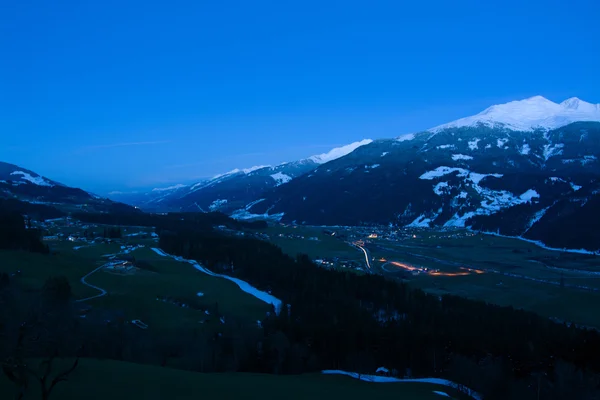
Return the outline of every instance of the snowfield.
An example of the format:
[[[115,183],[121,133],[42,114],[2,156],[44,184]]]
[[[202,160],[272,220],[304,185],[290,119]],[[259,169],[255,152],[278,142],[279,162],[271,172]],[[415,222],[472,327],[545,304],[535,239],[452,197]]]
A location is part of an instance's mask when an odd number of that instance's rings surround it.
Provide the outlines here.
[[[490,176],[500,178],[504,175],[500,174],[484,174],[472,172],[462,168],[454,168],[452,167],[442,166],[435,169],[436,170],[429,171],[421,175],[418,179],[427,180],[432,180],[458,171],[457,177],[465,177],[476,185],[484,178]]]
[[[275,181],[276,182],[276,186],[279,186],[283,184],[287,183],[292,180],[292,177],[289,176],[280,172],[278,172],[278,173],[270,175]]]
[[[408,225],[407,224],[408,227],[425,228],[429,228],[430,226],[429,224],[436,218],[428,218],[424,215],[426,214],[422,214],[418,217]]]
[[[21,179],[28,181],[36,185],[41,186],[53,187],[54,185],[49,182],[42,177],[40,176],[34,177],[30,174],[22,171],[15,171],[10,174],[11,175],[21,175]]]
[[[533,198],[539,198],[540,196],[535,190],[531,189],[528,190],[520,196],[520,199],[525,201],[526,202],[531,202]]]
[[[474,150],[478,149],[478,144],[480,141],[480,139],[476,138],[471,141],[468,142],[468,145],[470,150]]]
[[[452,158],[454,161],[463,160],[471,160],[474,158],[471,156],[460,154],[454,154],[453,153]]]
[[[438,195],[443,195],[445,191],[449,186],[447,182],[441,182],[434,186],[434,192]]]
[[[561,155],[564,144],[555,144],[557,145],[549,144],[545,144],[544,147],[543,154],[545,161],[546,161],[550,160],[548,159],[554,156]]]
[[[519,152],[521,155],[528,155],[530,153],[531,149],[529,145],[530,144],[524,143],[520,149]]]
[[[215,211],[218,210],[221,206],[225,205],[229,202],[228,201],[227,199],[216,199],[218,200],[214,200],[209,206],[209,210],[211,211]]]
[[[445,166],[441,166],[432,171],[428,171],[420,176],[419,179],[428,180],[432,180],[439,177],[455,172],[459,172],[458,177],[466,177],[470,172],[462,168],[454,168]]]

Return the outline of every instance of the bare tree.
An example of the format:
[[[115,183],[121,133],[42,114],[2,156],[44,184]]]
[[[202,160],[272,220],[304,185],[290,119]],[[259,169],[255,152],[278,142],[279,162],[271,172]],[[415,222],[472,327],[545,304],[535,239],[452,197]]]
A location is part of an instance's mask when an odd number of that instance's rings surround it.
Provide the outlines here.
[[[15,399],[19,400],[23,399],[28,388],[31,378],[39,382],[41,389],[41,400],[48,400],[53,390],[59,382],[66,381],[69,375],[77,368],[79,361],[79,357],[76,358],[72,365],[68,368],[59,372],[52,378],[54,362],[58,355],[58,351],[55,351],[51,356],[40,363],[38,372],[29,366],[26,360],[26,346],[27,340],[35,341],[39,340],[39,336],[28,337],[28,332],[31,327],[23,323],[19,328],[17,343],[14,354],[2,361],[2,371],[7,377],[16,387]]]

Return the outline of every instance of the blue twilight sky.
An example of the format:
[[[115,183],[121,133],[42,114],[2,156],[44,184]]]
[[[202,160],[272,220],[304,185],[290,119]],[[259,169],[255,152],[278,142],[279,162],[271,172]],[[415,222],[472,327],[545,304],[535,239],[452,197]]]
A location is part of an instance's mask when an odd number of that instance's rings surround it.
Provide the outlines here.
[[[477,113],[490,105],[540,94],[556,102],[575,96],[594,103],[600,102],[600,2],[596,0],[416,1],[311,1],[231,1],[175,0],[168,1],[0,0],[0,160],[17,164],[64,183],[101,193],[143,186],[177,183],[257,164],[274,164],[325,152],[330,148],[365,138],[393,137]]]

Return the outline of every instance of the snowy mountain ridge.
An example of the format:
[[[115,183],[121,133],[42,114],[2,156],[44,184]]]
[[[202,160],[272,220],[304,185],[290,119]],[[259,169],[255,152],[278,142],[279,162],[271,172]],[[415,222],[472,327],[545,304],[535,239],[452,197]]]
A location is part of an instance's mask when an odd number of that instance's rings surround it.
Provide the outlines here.
[[[305,159],[299,160],[298,162],[310,161],[318,164],[322,164],[345,156],[357,149],[357,148],[371,143],[372,139],[365,139],[361,141],[350,143],[350,144],[335,148],[326,153],[311,156]],[[211,180],[216,180],[221,178],[238,174],[243,174],[247,175],[251,173],[262,169],[269,168],[273,170],[291,163],[289,162],[285,162],[276,166],[266,165],[260,165],[242,169],[237,168],[225,173],[216,175]],[[196,185],[191,188],[197,187]]]
[[[585,121],[595,121],[600,122],[600,104],[592,104],[574,97],[557,104],[541,96],[535,96],[523,100],[515,101],[489,107],[480,113],[473,116],[463,118],[432,128],[430,132],[436,133],[445,129],[474,126],[481,124],[491,127],[508,129],[514,131],[532,131],[538,129],[550,130],[559,128],[574,122]]]
[[[307,159],[313,161],[318,164],[323,164],[327,162],[332,161],[345,156],[349,154],[358,148],[365,145],[372,143],[372,139],[364,139],[364,140],[352,143],[341,147],[335,148],[328,152],[318,155],[313,155]]]
[[[178,184],[163,188],[155,188],[151,190],[154,192],[162,192],[171,191],[187,187],[187,185],[181,184]]]

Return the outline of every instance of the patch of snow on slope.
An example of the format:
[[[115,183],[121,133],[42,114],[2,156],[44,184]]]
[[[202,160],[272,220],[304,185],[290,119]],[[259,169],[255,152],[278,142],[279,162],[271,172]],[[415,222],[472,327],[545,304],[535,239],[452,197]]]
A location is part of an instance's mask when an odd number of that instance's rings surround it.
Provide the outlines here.
[[[431,180],[435,178],[439,177],[455,172],[459,172],[458,177],[466,177],[470,172],[462,168],[453,168],[445,166],[439,166],[435,170],[426,172],[419,177],[419,179],[426,180]]]
[[[400,142],[409,141],[414,139],[415,138],[415,134],[413,133],[409,134],[407,134],[397,137],[396,140]]]
[[[444,194],[445,188],[446,190],[449,186],[447,182],[439,182],[436,186],[435,184],[434,190],[433,188],[434,193],[440,196]]]
[[[550,144],[545,144],[544,147],[543,153],[545,161],[554,156],[561,155],[562,153],[562,149],[564,146],[564,144],[558,144],[554,145]]]
[[[277,173],[270,176],[276,181],[276,186],[279,186],[288,182],[292,180],[292,177],[289,176],[280,172]]]
[[[535,190],[531,189],[529,189],[520,196],[520,199],[523,200],[527,202],[531,202],[533,198],[540,198],[540,195]]]
[[[372,143],[372,139],[366,139],[359,142],[355,142],[342,147],[332,149],[330,152],[317,155],[308,158],[312,161],[316,163],[321,164],[343,157],[349,154],[358,148],[365,145]]]
[[[468,179],[477,185],[481,182],[480,181],[489,176],[497,178],[501,178],[504,176],[501,174],[483,174],[479,173],[471,172]]]
[[[160,249],[158,248],[151,248],[152,252],[153,251],[157,254],[164,257],[168,256],[168,254],[167,254]]]
[[[471,160],[474,158],[471,156],[460,154],[454,154],[453,153],[452,158],[454,161],[463,160]]]
[[[218,200],[214,200],[209,206],[209,210],[211,211],[215,211],[219,209],[222,206],[228,203],[228,200],[226,199],[216,199]]]
[[[388,152],[383,152],[381,155],[381,157],[383,157],[387,155],[388,154],[390,153]]]
[[[459,227],[464,228],[467,220],[472,217],[476,215],[475,212],[467,212],[461,216],[457,213],[444,224],[444,227]]]
[[[530,148],[529,144],[526,143],[525,142],[519,150],[519,153],[522,155],[527,155],[529,154],[531,149]]]
[[[458,177],[465,177],[476,185],[478,185],[480,181],[486,177],[490,176],[500,178],[504,175],[500,174],[484,174],[472,172],[462,168],[453,168],[445,166],[441,166],[432,171],[429,171],[420,176],[419,179],[426,180],[432,180],[436,178],[444,176],[451,173],[458,172]]]
[[[455,149],[455,145],[450,144],[446,144],[444,145],[440,145],[435,148],[439,149]]]
[[[451,396],[444,392],[438,391],[431,391],[435,394],[445,397],[451,397]]]
[[[474,139],[468,142],[468,145],[470,150],[474,150],[478,149],[478,142],[481,140],[477,138]]]
[[[372,169],[374,169],[379,167],[381,165],[379,164],[374,164],[369,167]]]
[[[461,191],[461,193],[456,197],[460,198],[464,198],[463,199],[467,198],[468,194],[466,191]]]
[[[15,171],[10,174],[11,175],[21,175],[21,179],[28,181],[36,185],[41,186],[53,187],[54,185],[45,180],[44,178],[40,176],[34,177],[28,173],[21,171]]]
[[[522,235],[523,235],[529,231],[533,226],[536,223],[542,218],[551,207],[552,206],[550,206],[541,210],[534,214],[533,218],[528,222],[526,229],[523,233]]]
[[[535,96],[527,99],[492,106],[476,115],[464,118],[432,128],[430,132],[438,132],[445,129],[463,127],[472,127],[482,124],[486,126],[505,128],[510,130],[523,131],[529,131],[537,129],[554,129],[579,121],[600,121],[600,105],[587,103],[576,98],[572,98],[558,104],[539,96]]]
[[[286,213],[268,214],[268,211],[263,214],[254,214],[245,209],[239,209],[232,213],[230,217],[237,220],[253,220],[257,219],[275,221],[280,221]]]
[[[259,199],[254,201],[250,203],[245,206],[245,210],[249,210],[255,205],[263,201],[265,201],[264,197],[263,199]]]
[[[501,149],[505,147],[505,145],[508,141],[508,139],[504,138],[502,139],[497,139],[497,147],[501,148]]]
[[[182,188],[187,187],[187,185],[181,184],[177,184],[172,186],[164,188],[156,188],[152,189],[153,192],[157,192],[170,191]]]
[[[152,248],[158,254],[159,250],[165,256],[169,256],[174,259],[181,262],[186,262],[192,265],[197,270],[210,276],[223,278],[233,282],[243,291],[268,304],[273,304],[276,313],[278,316],[281,310],[282,301],[268,293],[259,290],[243,280],[225,275],[215,273],[204,267],[194,260],[185,259],[185,258],[168,254],[161,250]]]
[[[572,182],[570,182],[570,185],[574,191],[577,191],[581,189],[583,187],[578,185],[577,185]]]
[[[429,225],[435,217],[433,218],[427,218],[424,214],[422,214],[406,226],[411,227],[428,228],[431,226]]]
[[[476,400],[483,400],[482,396],[478,393],[468,388],[448,380],[439,378],[423,378],[401,379],[393,377],[380,376],[376,375],[368,375],[338,370],[323,370],[321,374],[334,374],[343,375],[369,382],[384,383],[425,383],[449,387],[453,388],[466,394]]]
[[[475,211],[475,215],[488,215],[497,212],[504,208],[508,208],[526,202],[508,191],[495,191],[477,186],[473,188],[485,199],[481,201],[481,207]]]

